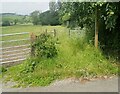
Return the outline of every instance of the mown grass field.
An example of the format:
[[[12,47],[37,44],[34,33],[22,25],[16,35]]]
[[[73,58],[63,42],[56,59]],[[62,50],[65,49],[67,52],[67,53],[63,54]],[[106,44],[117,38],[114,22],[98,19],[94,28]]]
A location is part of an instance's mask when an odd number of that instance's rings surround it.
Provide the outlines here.
[[[21,35],[9,36],[0,38],[2,41],[14,40],[25,39],[30,38],[30,34],[32,33],[37,34],[39,34],[46,31],[46,28],[48,32],[50,32],[54,30],[55,28],[56,30],[56,32],[67,31],[67,28],[59,26],[43,26],[37,25],[39,26],[27,25],[17,25],[15,26],[10,26],[4,27],[0,27],[1,30],[2,28],[2,34],[11,34],[24,32],[28,32],[28,34]],[[2,45],[3,47],[8,46],[12,46],[16,45],[25,44],[29,42],[30,41],[18,41],[18,42],[4,43]]]
[[[48,30],[51,31],[54,29],[61,31],[66,30],[66,28],[61,26],[45,26],[35,25],[37,26],[33,25],[15,25],[17,26],[12,26],[0,27],[1,29],[2,27],[2,34],[16,33],[17,31],[17,33],[22,32],[38,32],[45,31],[46,28]]]
[[[117,75],[118,71],[118,69],[117,64],[110,59],[108,60],[99,48],[97,49],[91,44],[87,43],[85,37],[81,35],[77,37],[73,35],[74,36],[70,37],[68,35],[68,30],[66,27],[58,26],[13,26],[9,27],[3,27],[3,34],[13,33],[20,32],[34,32],[38,34],[38,32],[42,32],[46,29],[48,29],[48,31],[52,31],[55,28],[58,34],[58,38],[59,44],[56,45],[56,46],[58,50],[58,54],[56,57],[52,58],[28,58],[26,61],[19,65],[8,68],[7,67],[7,71],[3,73],[3,77],[6,77],[4,81],[8,81],[12,79],[12,80],[17,82],[18,83],[16,86],[16,87],[27,86],[44,86],[48,85],[52,82],[57,79],[62,79],[74,77],[75,78],[85,78],[83,77],[91,78],[103,76],[110,76]],[[37,62],[37,64],[33,72],[25,72],[23,71],[29,68],[33,66],[29,66],[30,63],[34,63]],[[81,31],[82,32],[85,30]]]
[[[11,20],[9,21],[17,19],[19,20],[22,20],[23,16],[13,15],[4,15],[2,16],[0,15],[1,16],[3,20]]]

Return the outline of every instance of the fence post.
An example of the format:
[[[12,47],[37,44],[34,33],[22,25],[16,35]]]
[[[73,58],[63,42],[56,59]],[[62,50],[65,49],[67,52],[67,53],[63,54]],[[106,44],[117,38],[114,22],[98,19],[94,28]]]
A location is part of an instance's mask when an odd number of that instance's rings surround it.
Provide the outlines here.
[[[54,29],[54,37],[56,37],[56,29]]]
[[[35,37],[34,33],[32,33],[30,34],[31,46],[31,56],[34,56],[35,54],[35,47],[32,45],[35,40],[36,40],[36,35]]]
[[[71,34],[70,33],[71,33],[69,28],[69,36],[69,38]]]
[[[47,29],[45,29],[45,34],[47,34]]]

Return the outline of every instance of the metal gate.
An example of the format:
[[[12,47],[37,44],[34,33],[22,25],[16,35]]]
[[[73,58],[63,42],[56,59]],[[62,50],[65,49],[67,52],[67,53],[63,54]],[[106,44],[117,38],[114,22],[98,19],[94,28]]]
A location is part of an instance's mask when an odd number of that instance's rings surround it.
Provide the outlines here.
[[[0,49],[1,50],[0,55],[0,60],[1,64],[7,64],[20,62],[26,59],[30,52],[30,40],[29,36],[28,38],[19,39],[18,37],[21,37],[26,35],[26,34],[30,35],[29,34],[28,32],[23,32],[21,33],[6,34],[4,34],[0,35],[1,38],[4,39],[5,39],[6,36],[6,39],[6,40],[2,40],[0,41],[2,45]],[[13,39],[13,37],[17,38],[18,39]],[[7,39],[9,37],[11,37],[11,39]],[[5,44],[7,45],[4,45]]]

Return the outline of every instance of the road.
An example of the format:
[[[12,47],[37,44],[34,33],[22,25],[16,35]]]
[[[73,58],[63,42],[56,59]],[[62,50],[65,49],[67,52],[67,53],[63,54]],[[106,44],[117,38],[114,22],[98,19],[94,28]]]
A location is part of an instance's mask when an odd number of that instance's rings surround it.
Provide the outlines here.
[[[118,92],[118,78],[116,77],[112,77],[114,78],[104,79],[105,80],[101,79],[93,80],[82,83],[78,80],[73,80],[69,79],[58,81],[56,81],[48,86],[44,87],[36,87],[20,88],[5,88],[4,86],[2,91],[5,92]]]

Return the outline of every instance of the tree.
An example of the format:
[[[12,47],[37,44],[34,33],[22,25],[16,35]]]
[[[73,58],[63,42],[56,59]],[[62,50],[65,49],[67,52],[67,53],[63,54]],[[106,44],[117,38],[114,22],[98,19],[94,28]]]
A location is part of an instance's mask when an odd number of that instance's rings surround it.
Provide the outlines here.
[[[61,19],[69,13],[70,15],[70,21],[74,21],[78,26],[83,27],[83,26],[90,29],[88,30],[92,32],[89,33],[90,34],[92,35],[91,38],[93,41],[93,34],[96,38],[96,43],[95,41],[96,48],[99,42],[99,48],[100,46],[103,50],[108,49],[116,50],[117,48],[119,51],[118,47],[120,47],[120,41],[117,39],[120,39],[116,36],[120,36],[120,29],[118,25],[120,21],[119,19],[120,15],[119,10],[120,12],[120,2],[68,2],[70,3],[63,2],[62,5],[61,9],[59,11],[60,18],[61,22],[64,22],[64,19]],[[95,28],[97,32],[95,33],[92,31],[95,31]],[[95,12],[96,8],[97,10],[95,14]],[[95,26],[95,22],[96,22],[96,26]],[[98,39],[99,37],[99,41],[98,43]],[[73,25],[75,24],[70,24]],[[95,20],[96,17],[96,21]],[[99,25],[99,29],[98,27]],[[98,32],[99,30],[99,34]]]
[[[50,1],[49,4],[49,8],[51,12],[55,12],[57,9],[56,2],[52,1]]]
[[[38,25],[40,21],[39,22],[40,19],[39,18],[40,12],[39,11],[35,11],[31,13],[32,22],[34,25]]]
[[[2,26],[10,26],[10,22],[7,20],[3,21],[2,22]]]
[[[22,19],[24,23],[30,23],[31,22],[30,17],[31,16],[25,15]]]
[[[61,0],[57,0],[56,6],[57,10],[60,10],[62,6],[62,1]]]
[[[14,19],[14,24],[15,26],[18,22],[18,19]]]
[[[48,11],[41,13],[39,19],[40,17],[40,21],[42,25],[59,25],[59,16],[57,11],[53,12],[50,12],[48,9]]]

